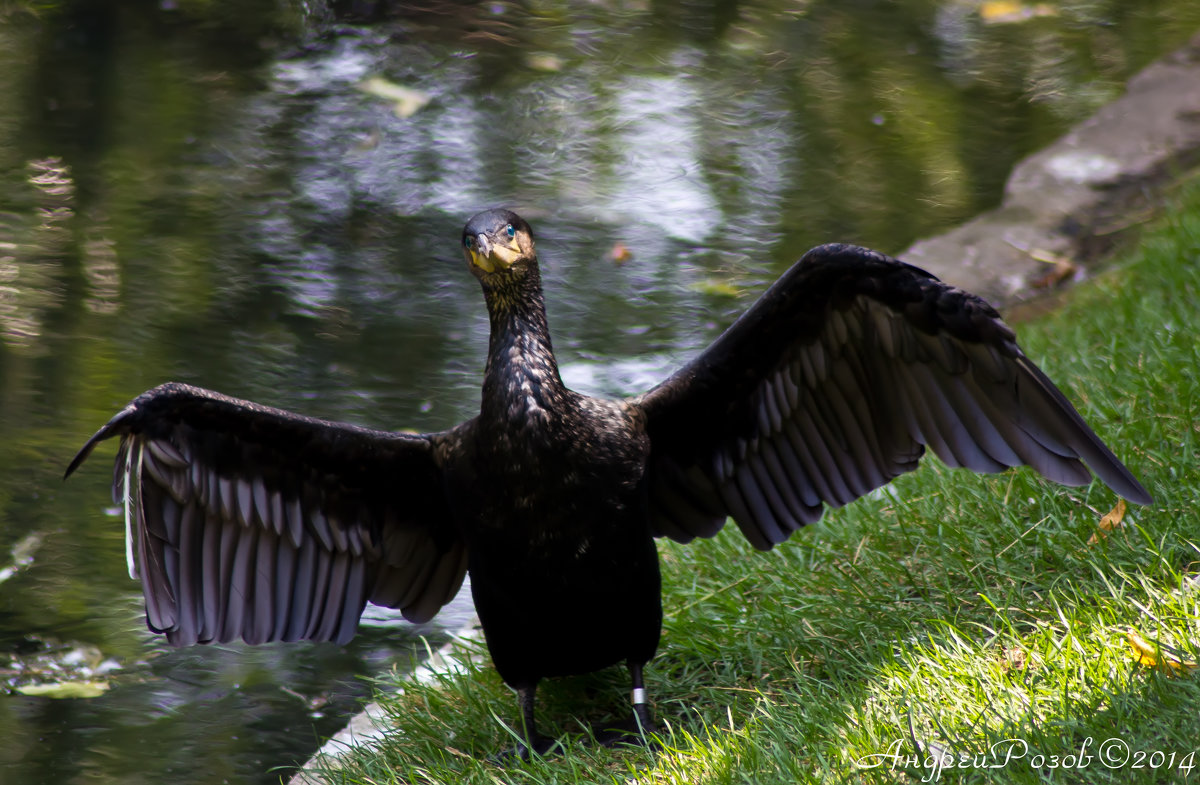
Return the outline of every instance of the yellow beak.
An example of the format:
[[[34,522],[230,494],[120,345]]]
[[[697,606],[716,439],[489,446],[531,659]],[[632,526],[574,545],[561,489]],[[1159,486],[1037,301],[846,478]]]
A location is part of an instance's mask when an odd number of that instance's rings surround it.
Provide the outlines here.
[[[474,245],[469,250],[470,261],[474,266],[487,273],[492,273],[508,268],[516,261],[520,254],[520,248],[515,246],[494,244],[484,233],[476,236]]]

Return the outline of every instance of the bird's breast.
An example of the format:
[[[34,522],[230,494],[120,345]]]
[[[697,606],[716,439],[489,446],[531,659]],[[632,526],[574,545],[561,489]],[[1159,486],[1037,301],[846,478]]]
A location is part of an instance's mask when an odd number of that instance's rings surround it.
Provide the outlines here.
[[[613,527],[626,529],[646,526],[642,484],[649,443],[619,403],[583,397],[566,390],[552,398],[532,380],[515,380],[505,404],[476,420],[469,466],[459,473],[460,483],[450,491],[463,513],[464,527],[476,539],[524,542],[524,547],[582,554],[590,549],[593,539]]]

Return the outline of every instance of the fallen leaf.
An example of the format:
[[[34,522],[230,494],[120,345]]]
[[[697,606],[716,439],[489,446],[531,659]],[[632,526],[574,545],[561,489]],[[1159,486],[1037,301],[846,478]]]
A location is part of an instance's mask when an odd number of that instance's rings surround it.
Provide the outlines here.
[[[394,83],[382,77],[370,77],[359,83],[358,87],[361,91],[394,103],[394,113],[402,119],[410,117],[430,102],[430,96],[425,92]]]
[[[1015,670],[1024,670],[1027,666],[1029,662],[1027,652],[1022,648],[1015,646],[1004,649],[1004,656],[1001,664],[1003,669],[1007,672]]]
[[[1036,289],[1052,288],[1074,277],[1079,272],[1079,267],[1071,258],[1060,256],[1053,256],[1049,258],[1043,258],[1031,253],[1031,256],[1036,259],[1053,265],[1052,269],[1031,281],[1030,286]]]
[[[0,569],[0,584],[33,563],[34,555],[42,543],[43,535],[39,532],[33,532],[20,540],[11,548],[12,560],[11,564]]]
[[[526,57],[526,65],[533,70],[545,72],[554,73],[561,71],[563,67],[563,62],[560,58],[552,54],[531,54]]]
[[[74,698],[92,698],[100,696],[109,689],[109,683],[101,681],[65,681],[56,683],[23,685],[16,687],[16,691],[24,695],[57,699]]]
[[[1109,532],[1121,526],[1126,510],[1126,504],[1124,499],[1118,499],[1116,505],[1107,513],[1102,517],[1098,524],[1098,530],[1091,536],[1087,542],[1088,545],[1094,545],[1101,539],[1107,536]]]
[[[980,16],[985,23],[992,24],[1005,24],[1022,22],[1032,18],[1054,16],[1058,15],[1058,9],[1049,4],[1043,3],[1028,5],[1012,0],[989,0],[981,4],[979,11]]]
[[[1189,672],[1200,666],[1196,662],[1184,661],[1164,653],[1158,645],[1150,643],[1143,638],[1134,629],[1128,629],[1125,634],[1126,638],[1134,653],[1135,657],[1141,665],[1148,667],[1159,667],[1173,674]]]
[[[615,264],[620,265],[628,261],[632,258],[632,252],[622,243],[616,242],[609,252],[609,257]]]
[[[741,289],[733,283],[715,278],[707,278],[695,282],[691,284],[690,288],[704,295],[734,298],[740,295]]]

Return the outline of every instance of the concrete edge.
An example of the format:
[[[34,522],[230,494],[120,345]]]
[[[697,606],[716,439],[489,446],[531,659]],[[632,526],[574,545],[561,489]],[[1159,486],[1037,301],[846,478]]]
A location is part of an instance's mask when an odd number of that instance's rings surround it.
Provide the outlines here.
[[[353,749],[372,746],[389,733],[396,732],[396,728],[388,724],[387,715],[377,701],[372,701],[350,720],[347,726],[330,738],[303,766],[298,773],[289,780],[289,785],[324,785],[318,774],[322,769],[337,768],[340,760]],[[428,683],[444,676],[463,672],[462,663],[481,664],[484,660],[485,644],[477,616],[412,672],[406,680],[418,684]],[[403,687],[393,694],[403,694]]]
[[[940,235],[919,241],[898,256],[1002,308],[1041,298],[1064,283],[1086,277],[1088,264],[1111,252],[1124,234],[1140,225],[1158,209],[1170,188],[1200,166],[1200,33],[1185,46],[1146,67],[1128,81],[1126,92],[1045,148],[1017,163],[1008,179],[1000,206]]]

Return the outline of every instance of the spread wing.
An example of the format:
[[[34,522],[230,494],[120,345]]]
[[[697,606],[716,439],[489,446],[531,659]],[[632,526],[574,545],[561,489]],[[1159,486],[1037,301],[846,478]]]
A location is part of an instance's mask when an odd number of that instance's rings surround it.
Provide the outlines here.
[[[240,639],[253,643],[280,640],[350,640],[366,601],[401,609],[408,620],[426,621],[459,590],[466,568],[466,548],[452,527],[434,454],[436,436],[384,432],[313,419],[173,382],[148,391],[131,402],[85,444],[66,471],[68,477],[104,438],[121,437],[114,473],[114,500],[125,507],[128,563],[132,577],[141,577],[149,627],[177,646]]]
[[[651,443],[649,489],[654,533],[681,541],[715,534],[731,515],[754,546],[766,550],[821,516],[825,504],[840,506],[915,468],[927,445],[948,465],[989,473],[1027,464],[1051,480],[1070,485],[1088,484],[1092,471],[1118,493],[1136,503],[1150,503],[1151,496],[1091,430],[1063,394],[1018,348],[1012,331],[986,302],[914,267],[866,249],[829,244],[810,251],[706,351],[654,389],[630,402],[643,410]]]

